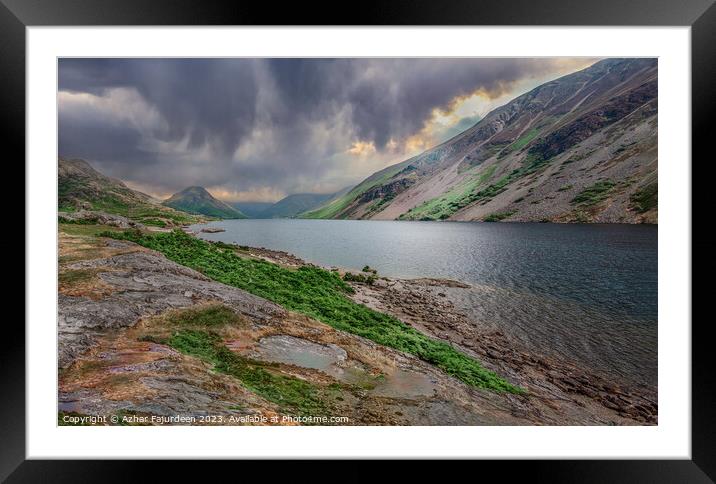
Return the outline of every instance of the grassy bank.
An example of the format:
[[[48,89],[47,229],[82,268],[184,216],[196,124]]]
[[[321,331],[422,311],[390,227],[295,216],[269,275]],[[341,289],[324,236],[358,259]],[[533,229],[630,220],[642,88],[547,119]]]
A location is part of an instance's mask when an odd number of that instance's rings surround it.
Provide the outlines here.
[[[456,350],[445,342],[431,339],[396,318],[370,309],[354,302],[347,296],[353,291],[337,274],[315,267],[302,267],[296,270],[287,269],[265,261],[243,258],[225,244],[213,244],[188,235],[180,231],[152,234],[135,231],[109,232],[102,235],[118,239],[128,240],[160,252],[175,262],[195,269],[214,280],[243,289],[256,295],[275,302],[290,310],[302,313],[340,330],[361,336],[386,346],[414,355],[472,386],[498,391],[520,393],[524,390],[512,385],[492,372],[482,367],[478,361]]]

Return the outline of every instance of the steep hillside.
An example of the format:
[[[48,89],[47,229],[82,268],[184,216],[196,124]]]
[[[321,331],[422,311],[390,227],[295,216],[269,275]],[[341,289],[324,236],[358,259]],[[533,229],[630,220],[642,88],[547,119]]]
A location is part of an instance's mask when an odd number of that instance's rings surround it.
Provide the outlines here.
[[[658,172],[657,167],[657,59],[607,59],[581,71],[544,84],[491,112],[471,128],[424,153],[375,173],[346,194],[303,216],[311,218],[518,221],[657,223]]]
[[[75,212],[79,210],[100,211],[123,216],[147,225],[162,226],[160,227],[195,223],[200,220],[195,216],[166,207],[162,206],[160,202],[145,194],[127,187],[123,182],[106,176],[92,168],[86,161],[78,159],[67,159],[60,157],[58,161],[58,207],[61,212]]]
[[[244,214],[249,218],[261,218],[261,214],[267,209],[274,204],[270,202],[234,202],[229,204]]]
[[[304,218],[314,218],[318,219],[327,218],[361,218],[359,217],[347,217],[343,216],[359,198],[363,194],[369,190],[380,186],[393,177],[400,174],[401,170],[412,162],[413,158],[389,167],[375,173],[355,187],[344,193],[340,193],[332,198],[319,208],[300,214]]]
[[[319,206],[333,197],[333,194],[316,194],[306,193],[304,194],[297,194],[289,195],[274,204],[265,210],[260,214],[260,218],[289,218],[294,217],[303,212],[310,210]]]
[[[202,187],[196,186],[192,186],[174,194],[162,203],[167,206],[190,213],[197,214],[226,219],[232,219],[247,218],[243,213],[226,203],[215,198],[207,191]]]

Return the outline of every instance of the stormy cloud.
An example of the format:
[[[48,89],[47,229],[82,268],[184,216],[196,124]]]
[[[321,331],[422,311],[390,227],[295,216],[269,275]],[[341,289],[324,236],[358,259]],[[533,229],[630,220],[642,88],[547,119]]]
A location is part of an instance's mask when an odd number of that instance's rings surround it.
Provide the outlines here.
[[[189,185],[203,185],[224,200],[272,200],[291,193],[311,191],[327,193],[356,182],[380,168],[399,161],[470,126],[488,110],[542,82],[582,68],[594,61],[589,59],[536,58],[414,59],[60,59],[59,64],[59,154],[86,159],[102,171],[157,196],[166,196]]]

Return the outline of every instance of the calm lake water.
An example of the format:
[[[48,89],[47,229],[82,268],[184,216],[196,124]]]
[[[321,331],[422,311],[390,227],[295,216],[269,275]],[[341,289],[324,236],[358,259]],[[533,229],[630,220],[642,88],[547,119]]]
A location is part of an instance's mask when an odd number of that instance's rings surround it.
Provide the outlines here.
[[[473,288],[450,290],[461,308],[481,326],[502,330],[528,347],[588,365],[597,371],[621,377],[633,383],[655,386],[657,364],[657,227],[638,225],[588,225],[428,222],[317,220],[275,219],[271,220],[228,220],[210,223],[227,231],[218,233],[200,233],[201,238],[286,251],[319,265],[358,269],[368,264],[382,275],[397,277],[434,277],[455,279],[473,284]]]

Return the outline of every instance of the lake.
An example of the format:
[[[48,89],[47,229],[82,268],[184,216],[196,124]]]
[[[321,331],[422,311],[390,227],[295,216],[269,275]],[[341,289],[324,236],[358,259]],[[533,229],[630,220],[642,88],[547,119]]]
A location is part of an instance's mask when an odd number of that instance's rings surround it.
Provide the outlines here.
[[[271,219],[267,220],[228,220],[213,222],[206,225],[223,228],[225,232],[199,234],[205,239],[285,251],[317,264],[358,270],[367,264],[388,277],[427,277],[448,278],[470,283],[472,289],[450,289],[459,307],[484,328],[501,330],[530,348],[589,365],[596,371],[655,388],[657,375],[657,266],[658,228],[648,225],[427,222]]]

